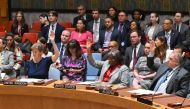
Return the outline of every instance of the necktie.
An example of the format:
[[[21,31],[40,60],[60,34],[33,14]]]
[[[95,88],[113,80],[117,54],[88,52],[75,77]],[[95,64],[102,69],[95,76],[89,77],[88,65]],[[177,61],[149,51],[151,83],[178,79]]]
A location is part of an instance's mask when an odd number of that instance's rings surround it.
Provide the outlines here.
[[[179,33],[180,32],[179,29],[179,25],[176,25],[176,29]]]
[[[136,52],[136,47],[134,47],[133,58],[133,65],[132,69],[134,69],[135,66],[137,61]]]
[[[64,45],[64,43],[61,47],[60,54],[60,63],[61,63],[63,55]]]
[[[54,31],[54,25],[52,25],[52,31]]]
[[[122,33],[123,29],[123,23],[120,23],[119,26],[118,30]]]
[[[157,91],[159,89],[160,85],[166,81],[168,76],[172,70],[173,69],[168,68],[165,72],[163,76],[162,74],[162,76],[158,81],[154,89],[154,91]]]

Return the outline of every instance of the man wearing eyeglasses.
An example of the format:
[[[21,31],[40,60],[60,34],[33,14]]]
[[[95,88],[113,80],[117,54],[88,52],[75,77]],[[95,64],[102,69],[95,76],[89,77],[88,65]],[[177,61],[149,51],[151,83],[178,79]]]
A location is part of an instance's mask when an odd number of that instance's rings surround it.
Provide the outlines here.
[[[93,20],[92,16],[88,14],[86,14],[86,9],[83,5],[79,5],[77,9],[78,13],[78,16],[75,17],[73,21],[73,27],[76,27],[77,22],[79,19],[83,19],[87,21],[87,23],[91,21],[92,20]]]

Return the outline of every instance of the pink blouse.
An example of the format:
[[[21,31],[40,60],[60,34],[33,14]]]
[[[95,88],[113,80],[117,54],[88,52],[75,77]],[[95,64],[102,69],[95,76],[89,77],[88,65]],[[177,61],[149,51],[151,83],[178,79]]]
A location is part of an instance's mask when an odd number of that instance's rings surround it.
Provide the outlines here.
[[[91,32],[87,31],[83,33],[79,36],[79,32],[75,31],[74,30],[71,34],[71,35],[70,39],[74,39],[78,41],[79,41],[80,45],[82,49],[83,53],[86,53],[87,51],[86,47],[83,46],[86,46],[86,43],[88,39],[91,39],[93,43],[93,36]]]

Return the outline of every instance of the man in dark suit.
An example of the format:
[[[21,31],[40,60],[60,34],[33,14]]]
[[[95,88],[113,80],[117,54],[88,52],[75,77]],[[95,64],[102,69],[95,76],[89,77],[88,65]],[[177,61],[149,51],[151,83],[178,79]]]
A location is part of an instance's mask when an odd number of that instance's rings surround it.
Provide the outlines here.
[[[179,32],[180,32],[181,35],[184,35],[185,31],[187,31],[188,27],[189,28],[187,24],[186,26],[186,24],[182,22],[184,15],[180,12],[176,12],[175,15],[174,19],[175,23],[174,22],[173,29],[174,29]]]
[[[128,20],[128,16],[126,12],[124,11],[120,11],[118,15],[118,22],[115,23],[115,28],[116,28],[120,31],[121,35],[119,38],[119,49],[122,55],[124,56],[125,52],[125,50],[127,46],[128,41],[129,41],[131,40],[127,37],[126,37],[129,33],[130,26],[130,22]]]
[[[55,42],[57,43],[61,42],[61,38],[60,37],[62,32],[65,28],[61,26],[61,25],[57,23],[58,15],[59,14],[55,11],[49,11],[48,16],[50,23],[50,25],[46,26],[43,28],[42,29],[42,37],[46,37],[44,38],[46,39],[49,46],[49,49],[51,49],[51,45],[50,40],[49,38],[52,31],[55,33]]]
[[[172,50],[173,50],[175,46],[179,43],[181,43],[181,39],[182,39],[178,31],[177,31],[173,29],[172,30],[173,21],[171,19],[167,18],[166,18],[163,23],[163,31],[160,32],[156,35],[159,36],[165,36],[167,40],[168,48]]]
[[[140,33],[136,31],[132,31],[130,34],[130,38],[131,42],[132,45],[126,48],[124,60],[125,62],[124,61],[125,65],[126,65],[132,70],[133,70],[136,64],[136,63],[139,58],[140,57],[144,55],[144,45],[141,44],[141,38]]]
[[[101,30],[99,34],[98,48],[99,48],[98,50],[99,52],[104,54],[105,53],[108,51],[109,51],[108,46],[110,41],[118,41],[119,36],[120,38],[120,33],[117,28],[114,28],[114,22],[111,17],[106,17],[104,20],[105,25],[105,29]]]
[[[92,31],[94,44],[93,49],[94,51],[98,51],[98,47],[99,33],[103,28],[104,30],[104,20],[100,18],[100,13],[98,9],[94,9],[93,8],[92,13],[93,20],[88,23],[88,27],[87,28],[91,33]]]
[[[170,94],[174,94],[178,96],[184,97],[188,94],[189,84],[190,73],[181,66],[181,64],[183,60],[183,58],[181,54],[176,52],[172,52],[167,63],[162,64],[159,68],[157,72],[155,77],[154,78],[150,87],[150,90],[153,90],[158,92]]]
[[[78,11],[78,16],[76,16],[73,20],[73,27],[76,27],[77,22],[79,19],[83,19],[87,21],[87,23],[91,21],[92,20],[93,20],[92,16],[88,14],[86,14],[86,9],[83,5],[79,5],[77,9]]]

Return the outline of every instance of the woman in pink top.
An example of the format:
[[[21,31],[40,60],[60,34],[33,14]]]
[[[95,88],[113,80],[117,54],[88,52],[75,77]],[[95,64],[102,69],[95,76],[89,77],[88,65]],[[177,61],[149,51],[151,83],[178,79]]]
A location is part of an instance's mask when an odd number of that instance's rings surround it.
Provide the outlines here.
[[[71,33],[71,38],[69,39],[74,39],[78,41],[79,42],[82,49],[83,53],[86,53],[86,44],[87,40],[89,40],[93,41],[93,37],[91,32],[87,31],[86,27],[87,29],[87,23],[84,19],[80,19],[77,21],[76,30]]]

